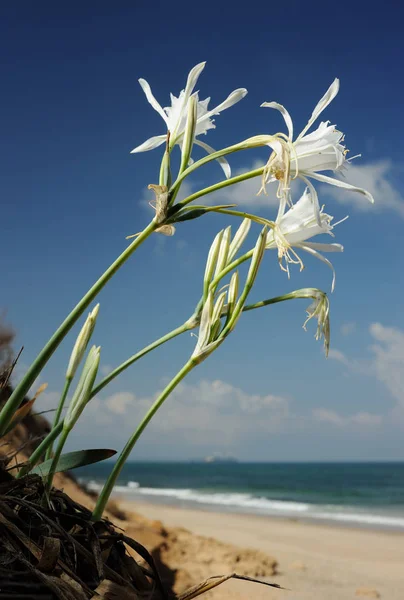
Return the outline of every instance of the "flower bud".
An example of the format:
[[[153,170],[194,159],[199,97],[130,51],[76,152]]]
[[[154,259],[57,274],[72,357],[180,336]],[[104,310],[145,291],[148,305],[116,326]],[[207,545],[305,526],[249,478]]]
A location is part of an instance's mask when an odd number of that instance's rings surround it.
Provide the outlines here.
[[[221,293],[216,301],[212,314],[212,324],[215,324],[218,320],[220,324],[220,322],[222,311],[227,293],[226,291],[225,291]]]
[[[224,230],[218,254],[215,271],[214,277],[215,279],[228,264],[228,255],[230,243],[231,231],[231,226],[229,226]]]
[[[266,248],[267,230],[266,225],[261,232],[257,240],[254,250],[246,280],[246,287],[247,285],[250,289],[254,283],[262,259]]]
[[[237,300],[239,285],[239,278],[238,271],[233,273],[231,278],[228,290],[227,318],[230,317],[236,304]]]
[[[191,157],[191,154],[194,142],[196,125],[197,119],[197,97],[194,95],[189,98],[188,105],[187,119],[184,134],[184,138],[182,142],[181,152],[182,154],[181,159],[181,163],[179,173],[181,174],[187,167]]]
[[[230,245],[228,253],[228,262],[231,262],[241,247],[245,240],[247,236],[250,229],[251,223],[251,219],[245,218],[242,222],[235,235]]]
[[[86,360],[78,383],[68,408],[64,421],[64,429],[72,429],[90,398],[94,383],[98,370],[100,359],[100,347],[92,346],[89,352]]]
[[[73,379],[74,376],[86,350],[89,341],[92,335],[96,322],[97,317],[99,310],[99,304],[97,304],[93,310],[88,316],[78,336],[72,351],[68,366],[66,373],[66,379]]]
[[[221,230],[216,236],[210,248],[207,259],[204,277],[204,298],[206,298],[208,289],[214,273],[220,248],[224,230]]]

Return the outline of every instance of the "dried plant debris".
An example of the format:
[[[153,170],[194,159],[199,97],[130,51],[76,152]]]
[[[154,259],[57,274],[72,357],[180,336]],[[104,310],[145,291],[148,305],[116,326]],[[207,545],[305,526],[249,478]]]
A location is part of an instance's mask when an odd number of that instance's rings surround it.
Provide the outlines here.
[[[45,506],[43,501],[44,489],[42,479],[36,475],[29,475],[21,479],[0,483],[0,600],[26,600],[34,598],[38,600],[84,600],[88,598],[99,598],[103,600],[175,600],[192,600],[231,578],[244,579],[277,588],[281,586],[234,574],[212,577],[178,596],[163,584],[153,558],[145,547],[127,536],[107,520],[92,523],[90,511],[74,501],[61,491],[53,489]],[[134,550],[140,560],[135,560],[127,551],[127,546]]]
[[[34,475],[0,484],[0,598],[39,598],[74,600],[97,597],[113,597],[110,592],[99,591],[108,588],[109,582],[127,590],[127,597],[164,600],[174,596],[164,589],[153,559],[146,549],[138,543],[127,538],[108,521],[92,522],[90,511],[73,501],[63,492],[53,489],[46,507],[42,502],[44,490],[42,480],[39,476]],[[130,545],[148,567],[143,567],[126,553],[125,544]]]

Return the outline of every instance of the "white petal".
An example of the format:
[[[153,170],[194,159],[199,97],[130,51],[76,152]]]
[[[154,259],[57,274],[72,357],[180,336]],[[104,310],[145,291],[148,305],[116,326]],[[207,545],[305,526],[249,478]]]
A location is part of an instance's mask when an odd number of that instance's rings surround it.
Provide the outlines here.
[[[171,122],[172,132],[178,135],[182,133],[180,125],[184,120],[184,128],[188,103],[190,97],[194,89],[198,79],[206,64],[206,62],[202,62],[193,67],[189,73],[188,76],[185,90],[182,90],[178,99],[177,109],[175,115],[175,120],[172,114],[170,118]]]
[[[297,139],[300,139],[324,110],[332,101],[338,93],[339,89],[339,79],[336,78],[316,106],[306,126],[300,134]]]
[[[308,244],[303,244],[299,246],[307,252],[311,254],[329,266],[333,273],[333,276],[331,288],[331,292],[333,292],[335,287],[335,278],[336,280],[335,270],[332,264],[328,259],[323,256]]]
[[[298,176],[305,182],[309,189],[311,194],[311,198],[313,205],[314,214],[316,219],[317,224],[321,227],[322,226],[320,212],[320,207],[317,192],[315,188],[311,182],[302,174]],[[311,177],[311,172],[310,175]]]
[[[322,182],[354,192],[362,193],[371,203],[374,203],[374,199],[372,195],[367,191],[365,189],[354,186],[348,183],[325,175],[318,173],[309,173],[308,175],[312,178]]]
[[[159,136],[155,136],[150,138],[140,145],[133,149],[130,153],[135,153],[147,151],[151,150],[161,145],[166,141],[167,137],[166,135],[161,135]]]
[[[240,88],[235,90],[221,103],[216,107],[205,114],[199,119],[198,118],[198,123],[202,122],[214,115],[218,115],[222,111],[232,106],[244,98],[248,91],[244,88]]]
[[[184,92],[184,104],[185,106],[194,89],[198,79],[206,64],[206,62],[201,62],[192,68],[188,76],[186,86]]]
[[[216,159],[219,163],[222,168],[227,179],[231,178],[231,169],[229,164],[225,158],[224,157],[220,157]],[[209,154],[216,152],[216,150],[207,144],[197,139],[193,142],[201,147]]]
[[[293,139],[293,123],[289,113],[288,112],[283,105],[279,104],[276,102],[265,102],[261,104],[261,107],[267,107],[275,109],[279,111],[282,115],[287,126],[289,139],[292,141]]]
[[[345,161],[344,149],[341,145],[340,147],[333,147],[328,150],[322,151],[306,156],[302,158],[298,157],[298,171],[305,172],[340,171]],[[291,169],[292,174],[296,172],[295,162],[292,162]]]
[[[343,252],[344,248],[342,244],[336,243],[328,243],[330,244],[325,243],[305,242],[305,245],[315,250],[317,250],[321,252]]]
[[[138,79],[139,82],[145,94],[148,101],[152,106],[160,115],[167,124],[167,117],[163,109],[160,105],[155,98],[147,81],[143,79]]]

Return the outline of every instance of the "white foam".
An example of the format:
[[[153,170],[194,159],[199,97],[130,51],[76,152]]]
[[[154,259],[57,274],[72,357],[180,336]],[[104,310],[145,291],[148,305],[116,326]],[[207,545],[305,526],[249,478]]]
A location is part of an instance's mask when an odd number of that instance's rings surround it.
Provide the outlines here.
[[[142,487],[136,481],[130,481],[125,485],[116,485],[114,491],[122,494],[175,499],[184,502],[222,507],[254,513],[271,515],[296,516],[312,519],[333,521],[385,527],[393,527],[399,529],[404,529],[404,517],[385,514],[368,513],[362,508],[356,510],[353,506],[321,505],[290,501],[278,500],[256,496],[245,493],[204,492],[187,488],[164,488]],[[99,492],[103,486],[95,481],[89,481],[86,486],[91,490]]]
[[[175,498],[182,500],[204,504],[222,505],[227,506],[284,511],[306,512],[309,508],[308,504],[289,501],[280,501],[257,497],[243,493],[206,493],[200,492],[190,489],[162,488],[147,488],[139,487],[135,492],[143,495],[169,497]]]

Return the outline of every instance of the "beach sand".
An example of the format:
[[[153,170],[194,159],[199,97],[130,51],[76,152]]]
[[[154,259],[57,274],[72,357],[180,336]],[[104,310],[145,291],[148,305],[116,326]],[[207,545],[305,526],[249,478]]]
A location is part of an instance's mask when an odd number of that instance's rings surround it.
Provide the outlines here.
[[[139,513],[148,519],[162,521],[166,528],[184,528],[197,535],[215,539],[244,549],[248,548],[260,551],[276,559],[278,563],[277,574],[265,579],[279,584],[289,590],[276,590],[253,583],[231,580],[202,597],[220,600],[243,600],[248,599],[265,600],[339,600],[353,598],[384,598],[390,600],[404,600],[404,534],[399,532],[375,531],[317,524],[288,519],[279,519],[257,516],[220,513],[127,501],[120,499],[119,504],[125,511]],[[184,559],[179,552],[171,557],[170,568],[186,568],[193,575],[189,557],[183,549]],[[207,563],[211,565],[210,575],[226,574],[226,570],[218,573],[215,561],[215,545],[207,545],[210,555]],[[200,574],[196,562],[198,557],[194,555],[191,559],[195,565],[195,580]],[[183,532],[191,539],[195,537]]]

